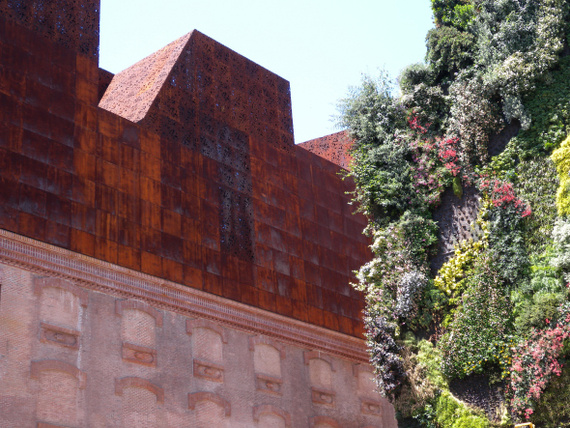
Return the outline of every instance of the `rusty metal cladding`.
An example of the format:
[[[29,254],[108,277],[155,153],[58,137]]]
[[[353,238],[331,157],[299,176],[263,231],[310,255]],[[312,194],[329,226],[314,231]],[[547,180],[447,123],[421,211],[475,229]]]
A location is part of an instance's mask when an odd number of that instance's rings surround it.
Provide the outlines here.
[[[174,65],[178,59],[190,36],[189,33],[123,71],[115,75],[99,104],[101,108],[112,112],[133,122],[140,122],[148,113],[160,90],[171,72]]]
[[[32,31],[35,38],[38,34],[54,42],[86,55],[98,57],[99,41],[99,18],[100,0],[82,1],[78,0],[71,2],[67,0],[0,0],[0,13],[5,19],[13,21]]]
[[[195,30],[115,76],[98,68],[98,2],[0,0],[0,228],[104,261],[352,336],[361,336],[363,297],[349,286],[354,271],[370,257],[367,239],[360,235],[367,221],[361,216],[353,215],[346,194],[352,186],[338,176],[339,166],[347,167],[346,141],[340,133],[304,145],[329,160],[294,145],[289,82]]]
[[[348,153],[353,144],[353,142],[348,135],[347,131],[342,131],[301,143],[299,146],[316,154],[340,166],[345,169],[350,169],[350,164],[353,160],[351,155]]]

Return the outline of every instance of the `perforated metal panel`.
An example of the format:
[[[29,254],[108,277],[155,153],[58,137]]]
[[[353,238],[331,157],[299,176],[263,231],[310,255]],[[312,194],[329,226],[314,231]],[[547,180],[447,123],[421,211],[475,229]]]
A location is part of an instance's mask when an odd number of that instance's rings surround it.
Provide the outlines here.
[[[346,169],[350,169],[350,164],[353,160],[349,153],[349,151],[353,144],[353,141],[349,138],[347,130],[336,133],[304,142],[298,145],[299,146],[316,154]]]
[[[99,48],[99,12],[100,4],[99,0],[80,1],[58,0],[0,0],[0,15],[9,20],[17,22],[33,32],[47,38],[72,50],[91,56],[97,57]]]
[[[453,193],[452,189],[448,189],[443,193],[440,207],[437,208],[434,213],[434,220],[439,224],[438,254],[431,260],[431,267],[434,272],[438,270],[445,262],[451,258],[454,253],[454,245],[458,244],[462,241],[477,237],[481,229],[475,223],[479,210],[479,193],[474,187],[466,187],[463,192],[462,199],[457,198]]]

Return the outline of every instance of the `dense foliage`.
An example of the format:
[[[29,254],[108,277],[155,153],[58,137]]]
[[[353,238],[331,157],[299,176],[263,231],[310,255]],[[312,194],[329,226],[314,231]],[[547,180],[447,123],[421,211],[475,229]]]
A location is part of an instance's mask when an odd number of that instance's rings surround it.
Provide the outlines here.
[[[426,36],[426,63],[411,65],[400,74],[398,96],[393,83],[384,72],[378,79],[368,77],[341,102],[340,122],[354,137],[352,176],[358,188],[353,196],[370,223],[366,231],[372,238],[374,258],[359,270],[355,287],[366,294],[368,340],[380,390],[393,400],[401,426],[452,427],[486,427],[535,418],[556,427],[566,422],[567,412],[550,413],[544,402],[547,396],[555,409],[558,400],[549,387],[560,376],[570,376],[564,365],[570,349],[570,107],[569,4],[566,0],[431,0],[435,26]],[[466,187],[479,198],[479,216],[472,226],[471,239],[460,242],[439,269],[430,264],[440,247],[439,226],[433,217],[447,188],[460,200]],[[457,401],[449,381],[486,375],[490,386],[504,392],[500,407],[488,414]]]

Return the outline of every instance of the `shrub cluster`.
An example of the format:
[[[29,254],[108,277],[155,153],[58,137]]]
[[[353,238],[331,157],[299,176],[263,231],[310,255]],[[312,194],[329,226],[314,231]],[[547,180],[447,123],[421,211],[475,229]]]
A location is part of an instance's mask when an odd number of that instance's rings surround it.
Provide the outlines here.
[[[525,218],[525,244],[530,254],[541,254],[545,252],[550,244],[552,229],[557,216],[556,206],[552,203],[555,199],[558,177],[553,163],[549,157],[545,156],[521,161],[514,169],[516,187],[521,198],[527,201],[532,208],[532,215]]]
[[[570,406],[567,405],[570,401],[570,369],[567,357],[561,375],[551,378],[546,390],[542,394],[541,399],[535,408],[532,416],[532,420],[536,425],[542,428],[561,428],[569,425],[570,417]]]
[[[564,348],[564,343],[570,336],[570,304],[565,304],[560,309],[559,322],[555,325],[542,330],[535,330],[529,339],[518,345],[514,350],[510,387],[510,391],[512,395],[511,404],[514,413],[529,420],[534,411],[535,403],[539,401],[552,375],[561,376],[562,368],[558,360]],[[551,323],[547,318],[546,322]]]
[[[553,266],[563,271],[566,282],[570,282],[570,221],[558,219],[554,227],[552,234],[555,247],[556,255],[551,262]]]
[[[465,286],[465,282],[469,272],[472,268],[477,256],[480,252],[485,251],[488,245],[487,239],[472,241],[464,241],[455,247],[454,256],[441,267],[434,281],[435,286],[449,297],[455,300],[464,290]],[[484,223],[484,230],[488,230],[488,226],[486,222]]]
[[[482,373],[486,370],[497,367],[504,372],[510,365],[508,350],[511,346],[513,329],[511,305],[507,294],[503,288],[499,276],[490,264],[491,260],[484,255],[480,254],[475,262],[473,273],[467,278],[466,291],[461,295],[460,305],[455,312],[454,317],[449,327],[448,332],[443,335],[438,345],[441,349],[443,354],[442,370],[445,375],[451,378],[463,378],[468,375]]]
[[[376,314],[369,310],[365,318],[365,322],[367,329],[367,336],[371,359],[371,363],[375,369],[377,383],[379,388],[387,397],[393,397],[402,383],[405,377],[403,362],[400,352],[401,348],[396,342],[394,338],[396,328],[395,324],[389,322],[383,317]]]
[[[555,165],[559,175],[559,185],[556,196],[556,204],[559,216],[567,218],[570,218],[570,136],[564,140],[558,149],[554,150],[551,157]]]

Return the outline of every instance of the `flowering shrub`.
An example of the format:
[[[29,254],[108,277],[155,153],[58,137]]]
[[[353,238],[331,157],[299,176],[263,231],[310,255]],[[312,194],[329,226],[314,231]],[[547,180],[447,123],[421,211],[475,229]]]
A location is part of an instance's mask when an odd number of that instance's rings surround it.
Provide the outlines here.
[[[432,66],[435,76],[438,81],[443,81],[448,80],[453,77],[455,73],[472,65],[474,61],[475,36],[467,32],[461,31],[453,27],[443,26],[429,31],[426,37],[427,51],[426,57]]]
[[[453,178],[459,175],[461,168],[459,157],[459,138],[434,138],[428,135],[430,124],[422,125],[417,116],[412,116],[408,122],[409,126],[413,133],[414,138],[410,139],[409,145],[412,157],[413,182],[417,193],[424,203],[431,207],[437,206],[440,201],[441,194],[451,183]]]
[[[427,277],[423,273],[416,271],[411,271],[404,274],[397,289],[395,306],[394,311],[394,317],[403,320],[413,319],[417,315],[419,298],[425,287],[427,282]]]
[[[384,229],[378,229],[374,231],[372,249],[376,256],[373,260],[361,267],[357,274],[358,283],[355,287],[366,294],[369,307],[374,309],[377,316],[382,316],[391,322],[411,322],[418,313],[417,309],[427,282],[427,270],[428,250],[435,240],[435,225],[432,221],[406,213],[398,224],[393,224]]]
[[[340,101],[339,106],[341,113],[339,121],[342,126],[348,128],[355,141],[357,150],[361,145],[367,147],[380,145],[392,140],[395,133],[405,125],[405,112],[398,101],[392,94],[394,84],[386,72],[382,72],[377,79],[363,74],[361,87],[351,88],[349,97]]]
[[[444,164],[445,167],[453,177],[457,177],[461,169],[460,165],[459,152],[459,147],[458,149],[459,142],[459,138],[446,138],[438,140],[438,146],[439,150],[438,154],[440,159]]]
[[[464,78],[459,78],[450,88],[450,95],[452,99],[451,115],[448,135],[457,136],[460,140],[460,157],[463,165],[484,165],[489,161],[488,149],[489,135],[499,131],[503,126],[503,122],[500,118],[498,108],[492,92],[481,78],[468,79]]]
[[[433,254],[432,247],[437,241],[437,234],[438,228],[436,223],[430,219],[407,211],[399,220],[397,227],[401,232],[408,246],[412,261],[419,270],[424,271],[427,267],[429,256]]]
[[[551,378],[546,389],[542,394],[540,400],[537,404],[531,417],[536,426],[543,428],[560,428],[567,424],[570,419],[570,406],[567,405],[570,403],[570,369],[568,365],[568,357],[565,357],[561,376],[555,376]]]
[[[367,341],[371,357],[371,364],[375,367],[376,379],[379,390],[382,394],[388,397],[392,397],[405,378],[405,374],[402,357],[399,354],[401,348],[394,339],[395,329],[395,324],[388,322],[385,318],[370,311],[368,311],[365,318],[365,322],[367,329]]]
[[[551,244],[551,235],[557,212],[554,202],[558,180],[557,172],[552,161],[549,157],[539,157],[534,159],[520,162],[515,171],[517,180],[517,190],[520,197],[528,202],[532,208],[532,215],[525,219],[525,244],[530,254],[543,254]]]
[[[531,208],[527,203],[516,197],[512,183],[506,182],[496,179],[482,178],[479,182],[479,188],[489,200],[490,204],[489,215],[489,232],[488,236],[489,244],[489,253],[500,277],[510,285],[514,285],[523,276],[528,263],[528,257],[524,237],[524,224],[523,219],[531,214]]]
[[[513,145],[520,148],[522,159],[546,153],[553,148],[557,148],[568,135],[570,120],[570,110],[566,107],[570,96],[570,56],[560,58],[560,67],[549,74],[549,78],[539,82],[535,91],[525,96],[524,103],[526,108],[533,121],[529,129],[521,131],[512,141]]]
[[[339,123],[348,128],[355,142],[352,152],[354,164],[350,173],[356,184],[355,199],[358,203],[358,209],[380,226],[384,226],[393,220],[397,220],[406,210],[415,207],[417,198],[415,190],[412,185],[412,179],[409,158],[409,148],[396,137],[400,130],[407,127],[405,111],[397,99],[392,96],[392,82],[384,72],[377,80],[364,75],[361,87],[353,89],[350,97],[341,101],[339,108],[343,112]]]
[[[519,212],[521,217],[529,216],[532,212],[529,204],[516,197],[512,183],[506,182],[496,179],[482,179],[479,184],[479,189],[489,195],[491,203],[494,207],[499,208],[506,209],[513,206],[517,212]]]
[[[402,276],[413,268],[411,261],[410,247],[404,238],[402,230],[394,225],[383,229],[375,230],[373,234],[373,241],[371,248],[376,256],[373,260],[362,266],[357,274],[358,283],[354,285],[359,291],[363,291],[372,300],[370,304],[378,307],[381,309],[390,306]]]
[[[552,235],[555,247],[556,255],[551,261],[553,266],[564,271],[564,275],[567,282],[570,282],[570,221],[558,219],[553,230]]]
[[[413,170],[413,176],[414,186],[418,195],[423,195],[428,206],[435,206],[439,204],[441,194],[445,188],[449,179],[449,175],[447,171],[443,166],[438,156],[437,143],[429,140],[419,140],[411,143],[410,146],[412,154],[412,159],[414,163]]]
[[[510,1],[478,0],[479,11],[475,21],[475,30],[479,36],[476,63],[484,69],[484,80],[489,88],[499,94],[502,102],[504,116],[509,122],[514,118],[519,119],[525,130],[530,126],[531,120],[522,104],[522,97],[534,89],[538,78],[558,62],[558,53],[563,49],[565,24],[564,19],[567,6],[563,0],[528,0]]]
[[[430,123],[430,134],[435,135],[441,135],[446,127],[449,111],[449,98],[440,86],[433,86],[427,83],[426,79],[431,80],[431,71],[428,69],[428,76],[419,82],[413,81],[423,75],[424,70],[416,65],[404,70],[399,78],[402,95],[400,100],[403,106],[423,123]]]
[[[527,419],[533,414],[536,403],[540,398],[550,379],[553,375],[560,376],[561,372],[561,365],[558,361],[566,339],[570,338],[570,304],[567,303],[560,308],[561,314],[561,319],[556,325],[543,330],[536,330],[529,339],[521,343],[514,349],[511,373],[510,391],[512,395],[511,404],[514,413]]]

